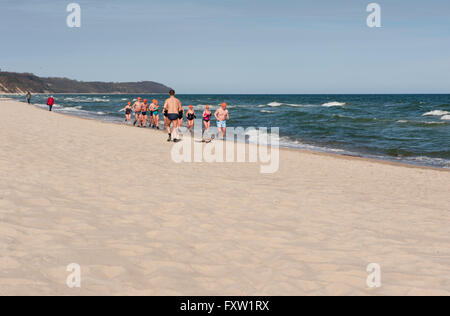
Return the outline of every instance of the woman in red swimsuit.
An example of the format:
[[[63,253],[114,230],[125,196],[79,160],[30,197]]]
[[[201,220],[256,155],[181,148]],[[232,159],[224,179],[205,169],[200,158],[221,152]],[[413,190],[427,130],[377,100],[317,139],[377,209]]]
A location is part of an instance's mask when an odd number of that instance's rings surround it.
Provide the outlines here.
[[[210,106],[208,105],[206,105],[206,109],[203,113],[203,121],[205,129],[204,128],[203,134],[209,130],[211,123],[211,118],[212,114],[209,109],[210,109]]]

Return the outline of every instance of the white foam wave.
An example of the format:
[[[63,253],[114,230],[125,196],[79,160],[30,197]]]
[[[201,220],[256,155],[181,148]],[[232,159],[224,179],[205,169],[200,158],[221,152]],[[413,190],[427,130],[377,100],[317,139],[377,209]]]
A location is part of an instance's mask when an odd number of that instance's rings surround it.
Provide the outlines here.
[[[48,109],[48,105],[47,104],[35,103],[34,105],[38,106],[39,107],[44,109]],[[54,108],[58,108],[61,107],[55,104],[53,107]]]
[[[100,98],[93,98],[93,101],[96,102],[110,102],[110,99]]]
[[[272,102],[266,105],[269,105],[267,106],[274,107],[278,107],[282,105],[283,103],[276,102]]]
[[[339,102],[330,102],[322,104],[322,106],[326,107],[330,107],[345,106],[346,104],[347,103]]]
[[[266,110],[262,110],[259,112],[264,113],[275,113],[275,111]]]
[[[83,112],[88,113],[88,111],[81,110],[79,107],[60,107],[58,110],[62,112]]]
[[[443,115],[445,116],[441,117],[441,120],[450,120],[450,115]]]
[[[68,97],[63,99],[65,100],[63,101],[69,102],[82,103],[101,102],[110,102],[110,99],[100,98],[95,98],[77,97],[71,98],[73,97]]]
[[[259,130],[253,129],[248,129],[245,134],[248,138],[249,143],[265,145],[275,144],[279,144],[280,140],[279,135],[277,134],[271,133],[267,133]]]
[[[287,104],[288,106],[293,107],[314,107],[318,105],[310,104]]]
[[[405,120],[398,120],[397,123],[406,123],[409,121]]]
[[[446,111],[436,110],[432,111],[422,114],[424,115],[421,116],[441,116],[450,114],[450,112]]]
[[[414,157],[411,157],[405,158],[405,160],[414,163],[419,163],[425,165],[430,165],[448,169],[450,168],[450,160],[442,158],[433,158],[425,156],[418,156]]]

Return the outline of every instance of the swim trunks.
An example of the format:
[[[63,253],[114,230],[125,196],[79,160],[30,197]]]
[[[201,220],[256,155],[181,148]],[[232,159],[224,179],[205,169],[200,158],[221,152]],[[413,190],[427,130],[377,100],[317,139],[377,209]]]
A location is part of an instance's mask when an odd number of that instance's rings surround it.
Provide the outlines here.
[[[147,112],[142,112],[142,115],[145,116],[147,115]]]
[[[180,119],[183,119],[183,113],[181,110],[178,115],[179,120]]]
[[[226,128],[226,121],[217,121],[217,127],[220,128]]]
[[[131,114],[131,109],[126,109],[126,114],[128,114],[126,115]]]
[[[172,121],[175,121],[179,119],[179,115],[175,113],[171,113],[167,115],[168,119]]]
[[[159,115],[159,111],[153,111],[153,114],[154,116],[158,116]]]

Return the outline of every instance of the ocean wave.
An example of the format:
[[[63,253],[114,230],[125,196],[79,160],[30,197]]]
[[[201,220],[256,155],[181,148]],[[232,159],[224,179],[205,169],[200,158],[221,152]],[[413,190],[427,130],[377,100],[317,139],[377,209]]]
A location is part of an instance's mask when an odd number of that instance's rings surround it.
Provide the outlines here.
[[[77,107],[59,107],[58,106],[57,111],[64,112],[74,112],[91,113],[88,111],[82,110],[81,108]]]
[[[450,115],[443,115],[445,116],[441,117],[441,120],[450,120]]]
[[[347,104],[343,102],[330,102],[322,104],[322,106],[327,107],[331,107],[344,106]]]
[[[399,123],[408,123],[408,121],[406,120],[399,120],[395,122]]]
[[[340,121],[346,121],[354,123],[374,123],[372,122],[377,120],[377,118],[375,117],[361,117],[357,116],[351,117],[353,116],[347,116],[340,114],[335,114],[332,116],[335,120]],[[329,116],[325,116],[326,119]]]
[[[37,103],[33,104],[39,107],[44,109],[48,109],[48,105],[47,104],[39,103]],[[56,104],[52,107],[55,109],[60,108],[60,106]]]
[[[446,111],[438,110],[433,110],[435,111],[431,111],[423,114],[422,116],[441,116],[445,115],[450,114],[450,112]]]
[[[275,111],[266,110],[262,110],[259,112],[264,113],[275,113]]]
[[[110,99],[100,98],[93,98],[93,101],[96,102],[110,102]]]
[[[258,105],[258,107],[264,107],[268,106],[273,107],[279,107],[285,105],[285,106],[294,107],[316,107],[320,105],[314,104],[295,104],[291,103],[291,104],[288,103],[272,102],[266,105]]]
[[[442,158],[433,158],[426,156],[417,156],[413,157],[408,157],[403,159],[407,162],[414,163],[422,165],[425,165],[437,167],[448,169],[450,169],[450,160]]]
[[[250,129],[245,132],[245,135],[249,137],[248,138],[249,143],[265,145],[278,144],[280,143],[280,138],[278,134],[262,132],[261,130],[254,129]]]
[[[280,137],[280,146],[291,148],[295,148],[305,150],[313,151],[317,152],[332,153],[345,154],[357,156],[359,154],[342,149],[324,145],[318,145],[308,144],[298,140],[295,140],[289,137],[283,136],[285,137]]]
[[[98,98],[66,98],[63,100],[67,102],[80,103],[87,103],[102,102],[106,102],[104,103],[110,102],[110,99]]]
[[[293,107],[315,107],[319,105],[311,104],[287,104],[288,106]]]

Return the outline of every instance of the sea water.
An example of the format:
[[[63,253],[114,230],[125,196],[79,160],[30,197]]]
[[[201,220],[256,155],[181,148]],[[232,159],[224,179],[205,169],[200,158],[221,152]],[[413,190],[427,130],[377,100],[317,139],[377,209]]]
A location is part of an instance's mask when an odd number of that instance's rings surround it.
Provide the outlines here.
[[[231,119],[227,125],[235,127],[280,127],[280,146],[350,155],[444,168],[450,168],[450,95],[178,95],[184,106],[193,105],[199,118],[208,103],[214,112],[222,102],[228,102]],[[139,96],[149,100],[156,99],[163,105],[166,95],[55,95],[56,105],[53,111],[92,118],[100,120],[120,123],[124,121],[124,113],[119,111],[130,101],[134,101]],[[48,95],[33,95],[32,103],[45,108]],[[24,96],[13,96],[17,99],[24,100]]]

